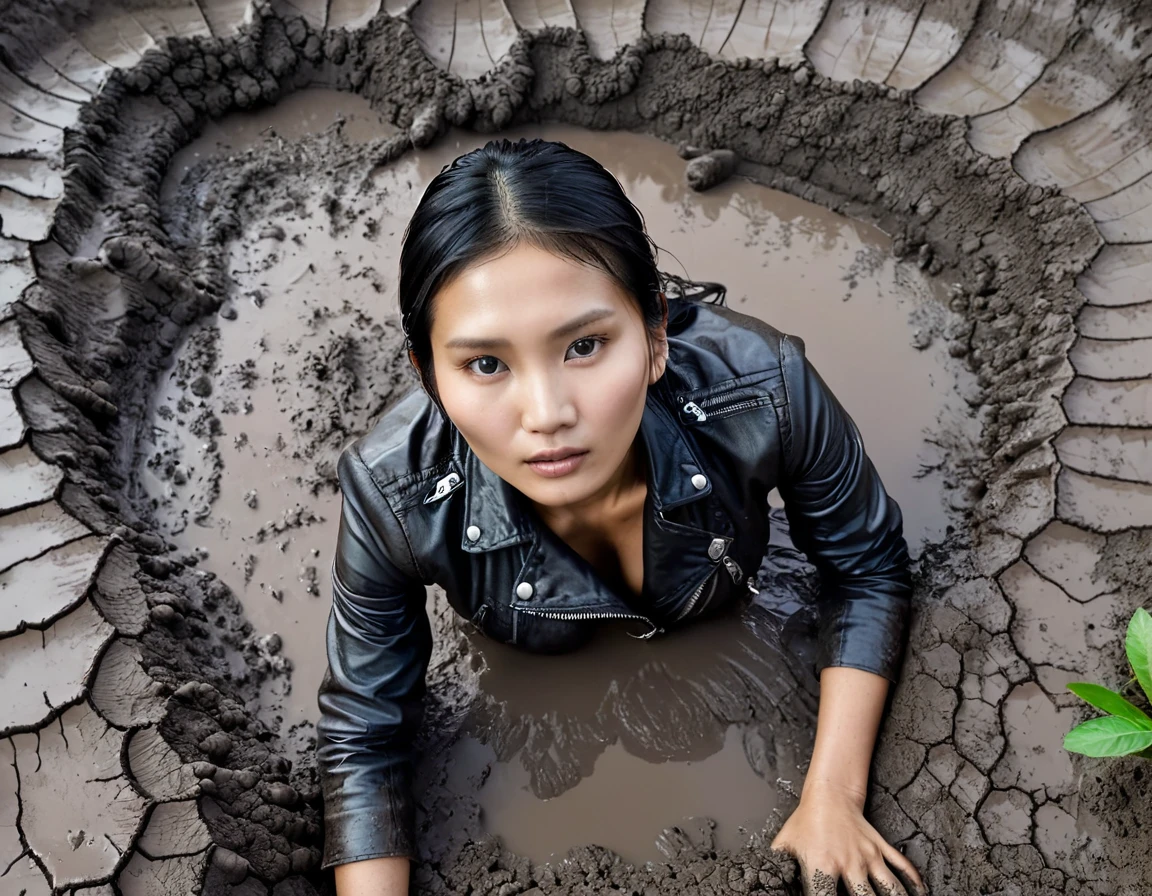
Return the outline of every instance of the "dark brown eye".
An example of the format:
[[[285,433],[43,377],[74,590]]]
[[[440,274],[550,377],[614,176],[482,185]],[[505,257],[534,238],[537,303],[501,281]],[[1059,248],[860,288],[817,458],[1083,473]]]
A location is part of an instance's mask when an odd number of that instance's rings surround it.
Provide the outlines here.
[[[476,373],[482,376],[490,376],[499,372],[501,363],[499,359],[493,356],[482,356],[472,360],[468,366]]]
[[[592,337],[587,337],[575,341],[570,347],[570,351],[577,357],[589,357],[596,353],[599,340]]]

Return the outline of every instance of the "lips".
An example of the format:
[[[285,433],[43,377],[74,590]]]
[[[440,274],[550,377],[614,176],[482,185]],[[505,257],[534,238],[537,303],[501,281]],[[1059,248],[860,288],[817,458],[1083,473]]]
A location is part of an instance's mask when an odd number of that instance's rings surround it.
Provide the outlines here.
[[[553,478],[570,474],[580,467],[588,453],[586,450],[568,449],[557,449],[551,451],[538,453],[534,459],[527,461],[528,466],[539,475],[549,478]]]
[[[530,463],[546,461],[557,461],[576,454],[586,453],[583,449],[569,448],[566,447],[537,452],[528,462]]]

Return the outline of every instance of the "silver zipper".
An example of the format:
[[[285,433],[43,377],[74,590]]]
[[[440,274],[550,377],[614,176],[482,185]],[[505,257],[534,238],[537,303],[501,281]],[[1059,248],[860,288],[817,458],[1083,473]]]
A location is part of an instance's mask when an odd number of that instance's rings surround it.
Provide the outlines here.
[[[693,401],[688,401],[683,407],[685,412],[693,414],[696,418],[698,422],[702,422],[707,419],[707,415],[701,407]]]
[[[709,405],[721,403],[724,399],[718,397],[711,399],[703,399],[701,404],[691,400],[683,405],[683,410],[695,417],[697,422],[704,422],[710,414],[703,409]],[[713,414],[720,413],[727,414],[757,407],[766,403],[771,399],[757,398],[738,402],[711,410]]]
[[[648,639],[665,630],[655,625],[649,618],[640,615],[615,612],[598,613],[583,611],[565,611],[545,610],[523,607],[513,607],[518,611],[553,619],[583,620],[598,619],[634,619],[641,620],[652,626],[652,630],[642,635],[633,635],[629,632],[630,636],[640,639]]]
[[[447,475],[436,482],[434,490],[426,496],[423,502],[425,504],[440,500],[453,492],[464,481],[457,473],[453,472]]]
[[[715,395],[702,398],[699,403],[702,407],[707,408],[718,404],[722,404],[729,399],[727,395],[722,394],[720,395]],[[747,399],[737,405],[750,402],[757,403],[765,399],[759,395],[757,398]],[[728,408],[724,408],[726,411]]]
[[[704,588],[712,578],[711,572],[708,577],[697,586],[684,608],[676,618],[676,622],[683,619],[694,609],[701,597]],[[742,575],[742,571],[737,563],[729,556],[724,556],[722,560],[725,567],[735,583],[739,583]]]
[[[734,404],[735,405],[725,406],[722,410],[727,413],[756,407],[766,403],[764,400],[758,399],[754,400],[748,400]]]
[[[703,580],[690,597],[687,603],[676,619],[676,622],[686,617],[691,611],[699,600],[703,590],[708,581],[712,579],[712,573]]]
[[[749,576],[746,581],[746,584],[750,592],[756,594],[760,593],[759,589],[755,587],[754,582],[755,581],[753,577]]]

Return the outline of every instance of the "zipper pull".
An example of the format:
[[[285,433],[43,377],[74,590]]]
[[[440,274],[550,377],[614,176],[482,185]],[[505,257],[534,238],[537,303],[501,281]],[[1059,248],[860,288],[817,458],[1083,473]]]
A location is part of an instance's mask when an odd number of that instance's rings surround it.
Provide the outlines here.
[[[733,580],[734,584],[738,584],[742,576],[742,572],[738,564],[730,556],[724,556],[723,562]]]
[[[648,632],[641,635],[636,635],[629,632],[628,634],[632,637],[641,640],[647,640],[658,634],[662,633],[666,630],[657,626],[649,620],[645,620],[654,627]]]
[[[688,401],[683,407],[684,411],[695,416],[698,422],[702,422],[707,419],[707,415],[701,407],[693,401]]]
[[[440,500],[451,493],[461,484],[462,480],[458,473],[452,472],[436,482],[434,490],[426,496],[423,502],[425,504]]]
[[[750,592],[757,594],[761,592],[756,588],[754,584],[754,578],[751,576],[749,576],[746,581],[747,586]]]

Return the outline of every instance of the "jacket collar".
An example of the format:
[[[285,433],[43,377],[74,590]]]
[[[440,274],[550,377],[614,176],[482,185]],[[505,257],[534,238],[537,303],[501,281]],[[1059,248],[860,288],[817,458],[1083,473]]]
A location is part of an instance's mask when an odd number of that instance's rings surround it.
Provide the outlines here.
[[[526,500],[519,492],[480,461],[457,432],[458,454],[463,472],[465,505],[461,546],[463,550],[474,553],[493,550],[531,541],[534,527]],[[662,511],[708,496],[712,489],[711,477],[700,462],[681,425],[669,409],[649,390],[640,428],[641,440],[646,450],[649,491],[655,510]],[[469,539],[468,532],[474,526],[480,531],[477,540]],[[705,476],[703,487],[693,485],[693,477]]]

